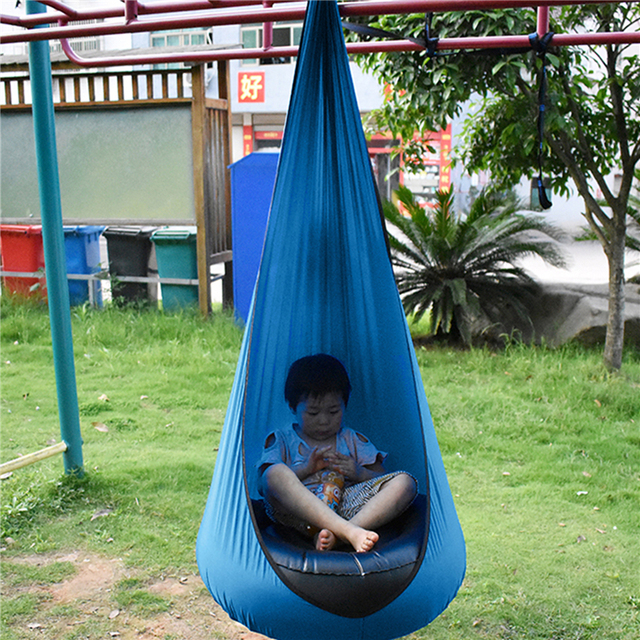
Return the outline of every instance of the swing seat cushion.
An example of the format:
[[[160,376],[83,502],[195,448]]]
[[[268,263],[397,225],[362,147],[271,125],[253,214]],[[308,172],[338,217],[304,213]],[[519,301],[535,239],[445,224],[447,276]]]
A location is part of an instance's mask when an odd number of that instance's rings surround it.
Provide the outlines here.
[[[294,530],[274,523],[266,516],[262,502],[254,501],[254,510],[262,539],[262,543],[270,562],[280,577],[291,590],[312,604],[337,615],[350,618],[361,618],[380,610],[396,598],[410,583],[420,564],[426,543],[427,497],[419,494],[412,505],[400,516],[378,531],[380,538],[373,550],[367,553],[358,553],[346,550],[316,551],[312,542]]]

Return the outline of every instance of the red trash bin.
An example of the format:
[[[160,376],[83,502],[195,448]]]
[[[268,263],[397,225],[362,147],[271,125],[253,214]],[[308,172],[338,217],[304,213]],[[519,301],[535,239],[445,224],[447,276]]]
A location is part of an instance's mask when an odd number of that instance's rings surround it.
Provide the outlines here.
[[[2,259],[2,271],[24,272],[28,273],[37,271],[45,267],[41,225],[0,225],[0,252]],[[3,277],[4,287],[10,292],[28,297],[35,296],[46,297],[46,280],[43,273],[43,278]]]

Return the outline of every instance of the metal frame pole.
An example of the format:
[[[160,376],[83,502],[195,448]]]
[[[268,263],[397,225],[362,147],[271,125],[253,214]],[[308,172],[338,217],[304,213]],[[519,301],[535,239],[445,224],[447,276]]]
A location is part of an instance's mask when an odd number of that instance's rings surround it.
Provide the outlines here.
[[[29,63],[32,97],[32,105],[39,187],[43,240],[47,278],[48,299],[61,435],[67,446],[64,456],[64,467],[67,474],[83,475],[82,441],[80,427],[71,324],[69,293],[68,289],[55,129],[50,55],[48,41],[36,41],[29,44]],[[46,12],[46,6],[34,0],[26,0],[27,14]]]

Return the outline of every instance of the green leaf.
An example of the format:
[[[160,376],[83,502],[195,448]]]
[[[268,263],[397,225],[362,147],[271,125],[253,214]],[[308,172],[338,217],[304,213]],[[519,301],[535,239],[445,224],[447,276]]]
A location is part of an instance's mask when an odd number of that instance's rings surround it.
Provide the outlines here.
[[[494,65],[491,71],[492,75],[496,75],[504,66],[508,64],[507,60],[504,59],[500,61],[495,65]]]

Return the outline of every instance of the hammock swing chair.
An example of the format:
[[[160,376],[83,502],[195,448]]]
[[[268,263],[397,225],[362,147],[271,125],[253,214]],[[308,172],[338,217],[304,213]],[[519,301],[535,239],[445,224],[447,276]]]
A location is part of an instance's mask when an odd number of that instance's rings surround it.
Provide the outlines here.
[[[379,203],[354,92],[336,0],[311,0],[308,4],[261,262],[196,550],[200,575],[213,597],[232,618],[252,630],[278,640],[385,640],[403,636],[427,625],[445,609],[459,590],[465,571],[465,544],[440,454],[408,328],[391,267]],[[293,416],[284,399],[284,385],[289,365],[302,356],[326,352],[338,358],[348,370],[353,388],[344,423],[366,434],[380,450],[389,452],[387,469],[408,471],[418,480],[419,494],[413,505],[398,519],[380,531],[380,540],[372,552],[316,551],[311,543],[273,525],[264,515],[258,490],[256,465],[269,431],[292,423]]]

